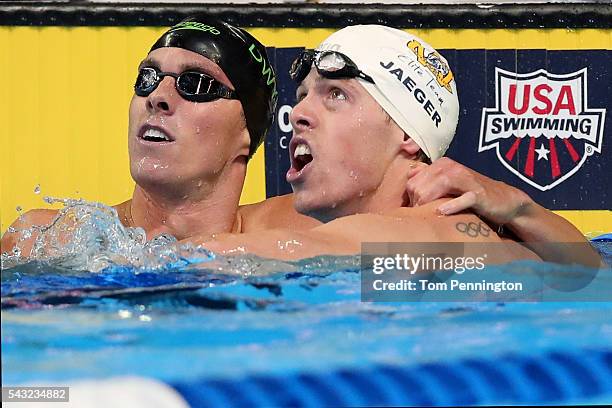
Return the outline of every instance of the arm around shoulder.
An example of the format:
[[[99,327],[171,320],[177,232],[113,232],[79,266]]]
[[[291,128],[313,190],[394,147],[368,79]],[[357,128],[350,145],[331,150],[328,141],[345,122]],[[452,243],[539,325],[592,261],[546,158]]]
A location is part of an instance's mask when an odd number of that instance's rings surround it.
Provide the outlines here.
[[[591,267],[599,267],[601,263],[601,258],[582,233],[572,224],[564,218],[537,204],[533,200],[529,200],[520,213],[515,216],[506,226],[518,236],[524,244],[535,252],[546,261],[565,264],[580,264]]]
[[[564,218],[541,206],[531,199],[525,194],[526,198],[523,203],[520,211],[505,225],[510,229],[525,242],[586,242],[584,235],[573,225]]]
[[[246,254],[254,254],[266,258],[282,260],[298,260],[323,255],[351,255],[359,252],[359,243],[352,240],[347,240],[331,231],[321,231],[316,228],[300,231],[285,229],[274,229],[250,233],[236,234],[219,234],[211,239],[200,240],[189,238],[190,242],[198,244],[214,252],[227,256]]]
[[[285,260],[295,260],[324,255],[354,255],[360,253],[362,242],[381,242],[425,240],[430,241],[435,238],[433,229],[427,227],[427,223],[415,218],[405,219],[377,214],[358,214],[339,218],[327,223],[305,230],[274,229],[250,233],[236,234],[220,234],[210,240],[206,237],[188,239],[193,243],[200,244],[211,251],[225,255],[233,255],[249,253],[264,257]],[[409,227],[415,228],[421,232],[417,239],[414,233]]]

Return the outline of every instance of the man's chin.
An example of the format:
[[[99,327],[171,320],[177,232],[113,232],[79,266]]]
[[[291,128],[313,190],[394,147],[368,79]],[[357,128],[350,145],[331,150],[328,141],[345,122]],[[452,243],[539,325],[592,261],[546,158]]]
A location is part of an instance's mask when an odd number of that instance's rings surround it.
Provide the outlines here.
[[[312,195],[305,191],[301,189],[294,187],[293,200],[294,209],[299,213],[304,215],[308,215],[312,208],[312,204],[310,203]]]
[[[299,213],[316,219],[323,222],[326,222],[335,217],[330,215],[333,210],[333,206],[321,200],[321,198],[311,194],[306,194],[306,192],[301,192],[297,193],[294,193],[294,208]]]
[[[136,169],[131,169],[131,176],[135,183],[142,187],[153,186],[159,186],[175,184],[178,180],[176,175],[172,175],[167,171],[162,171],[158,169],[160,171],[147,171],[141,168]]]

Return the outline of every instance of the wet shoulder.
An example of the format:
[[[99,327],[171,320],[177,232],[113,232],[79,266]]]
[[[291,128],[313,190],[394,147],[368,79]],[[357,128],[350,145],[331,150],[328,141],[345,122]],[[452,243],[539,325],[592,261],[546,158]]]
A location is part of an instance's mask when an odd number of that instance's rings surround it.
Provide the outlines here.
[[[476,245],[464,248],[478,254],[484,251],[488,254],[488,263],[501,263],[516,260],[542,260],[538,256],[525,246],[518,242],[512,240],[500,238],[495,228],[472,212],[467,211],[452,215],[440,215],[436,209],[444,200],[420,207],[396,209],[385,217],[395,217],[402,222],[397,225],[410,226],[406,231],[411,231],[414,236],[409,239],[414,242],[419,240],[413,237],[424,237],[433,238],[431,242],[459,242],[475,244]],[[424,238],[421,242],[427,242]]]
[[[394,209],[383,213],[384,216],[393,217],[408,223],[418,223],[422,230],[430,231],[428,235],[434,235],[440,240],[453,242],[460,241],[468,242],[473,241],[500,242],[499,236],[493,228],[475,214],[469,211],[465,211],[457,214],[449,215],[442,215],[436,210],[440,205],[450,199],[441,199],[425,205],[417,207],[407,207]]]
[[[254,204],[240,206],[239,213],[242,220],[242,228],[241,232],[254,232],[264,230],[282,228],[282,229],[299,230],[309,229],[321,224],[317,220],[300,214],[296,212],[293,206],[293,194],[289,194],[281,196],[273,197]]]
[[[334,235],[340,239],[349,241],[366,242],[435,242],[439,240],[435,234],[435,230],[429,226],[428,222],[421,217],[413,216],[406,217],[394,212],[391,214],[380,214],[367,213],[351,215],[338,218],[316,228],[316,230],[326,234]]]
[[[58,210],[52,209],[34,209],[30,210],[23,214],[14,221],[9,228],[9,230],[16,229],[20,229],[29,228],[33,226],[43,226],[50,225],[53,220],[58,214]]]
[[[48,209],[36,209],[30,210],[23,214],[14,221],[5,232],[2,237],[1,244],[1,252],[8,252],[12,251],[16,248],[20,251],[22,255],[28,255],[30,252],[35,241],[39,234],[35,227],[42,227],[50,225],[58,214],[58,210]]]

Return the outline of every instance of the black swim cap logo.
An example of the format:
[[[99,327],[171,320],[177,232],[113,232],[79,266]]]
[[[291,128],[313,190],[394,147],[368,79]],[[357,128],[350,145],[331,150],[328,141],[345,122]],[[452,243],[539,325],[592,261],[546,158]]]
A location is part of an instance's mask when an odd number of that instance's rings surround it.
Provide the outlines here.
[[[261,73],[263,78],[266,80],[266,84],[273,87],[272,101],[273,99],[274,101],[277,95],[275,74],[271,66],[272,65],[266,65],[266,61],[261,54],[256,48],[255,44],[251,44],[249,51],[253,58],[258,62],[262,64],[262,69]]]
[[[219,35],[220,31],[216,28],[212,26],[202,23],[189,21],[185,21],[178,24],[172,27],[169,31],[173,31],[187,29],[200,30],[198,31],[208,32],[214,35]]]

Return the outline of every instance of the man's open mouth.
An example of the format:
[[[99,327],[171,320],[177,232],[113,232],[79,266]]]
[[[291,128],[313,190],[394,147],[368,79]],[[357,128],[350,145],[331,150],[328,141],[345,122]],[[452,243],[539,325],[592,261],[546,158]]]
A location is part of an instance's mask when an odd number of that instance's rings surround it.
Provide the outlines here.
[[[301,143],[297,145],[293,153],[293,167],[299,172],[308,164],[313,160],[313,156],[311,154],[310,147],[306,144]]]
[[[148,128],[141,134],[140,138],[148,142],[160,143],[163,142],[172,142],[173,138],[161,129],[155,128]]]

